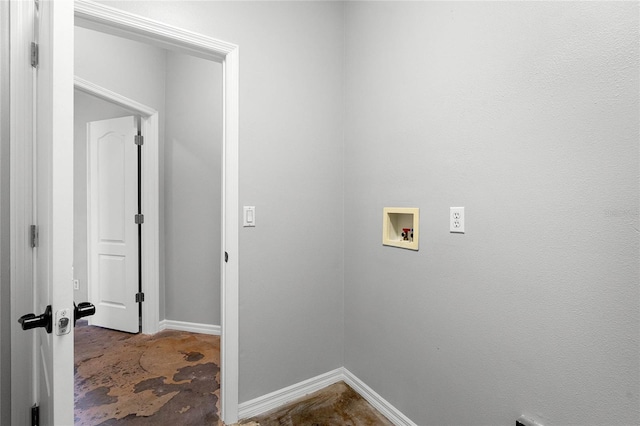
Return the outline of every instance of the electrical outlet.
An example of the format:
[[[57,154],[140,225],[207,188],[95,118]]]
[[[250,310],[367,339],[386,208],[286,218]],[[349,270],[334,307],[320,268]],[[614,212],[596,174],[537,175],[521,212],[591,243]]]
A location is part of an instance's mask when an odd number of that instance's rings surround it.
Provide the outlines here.
[[[450,233],[465,233],[464,208],[465,207],[450,207]]]

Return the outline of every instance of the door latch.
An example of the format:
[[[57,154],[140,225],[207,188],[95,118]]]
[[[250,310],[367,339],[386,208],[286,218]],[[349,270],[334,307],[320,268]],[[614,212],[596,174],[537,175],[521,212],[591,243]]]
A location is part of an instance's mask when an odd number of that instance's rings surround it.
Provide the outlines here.
[[[70,333],[71,328],[70,310],[65,308],[56,312],[55,318],[56,330],[56,335],[64,335]]]

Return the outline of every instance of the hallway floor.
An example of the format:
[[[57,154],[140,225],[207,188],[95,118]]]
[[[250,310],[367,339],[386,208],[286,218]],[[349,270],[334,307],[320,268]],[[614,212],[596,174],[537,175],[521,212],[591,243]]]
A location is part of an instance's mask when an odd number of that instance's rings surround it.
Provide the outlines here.
[[[220,337],[179,331],[166,330],[155,335],[130,334],[79,323],[75,333],[75,424],[79,426],[114,425],[181,425],[224,425],[219,419],[220,373]],[[389,421],[344,382],[339,382],[268,413],[240,422],[244,426],[333,426],[342,425],[355,426],[392,425]]]
[[[218,423],[220,337],[216,336],[177,331],[166,330],[154,335],[131,334],[90,326],[78,326],[76,330],[74,371],[75,375],[75,425],[102,425],[214,425]]]

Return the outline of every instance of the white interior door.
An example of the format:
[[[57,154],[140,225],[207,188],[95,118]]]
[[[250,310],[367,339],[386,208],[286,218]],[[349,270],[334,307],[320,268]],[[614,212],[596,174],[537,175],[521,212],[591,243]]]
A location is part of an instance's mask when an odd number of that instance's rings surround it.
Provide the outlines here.
[[[87,125],[88,157],[88,170],[89,276],[89,301],[95,305],[96,313],[89,321],[94,325],[134,333],[139,332],[139,309],[136,297],[139,287],[138,225],[135,220],[138,209],[138,158],[136,141],[137,127],[135,116],[91,122]]]
[[[38,1],[36,5],[36,39],[39,45],[39,62],[36,73],[35,142],[35,185],[34,220],[39,229],[39,242],[35,249],[34,292],[36,314],[43,313],[48,305],[52,306],[53,324],[52,332],[48,333],[42,328],[35,329],[35,397],[40,406],[40,423],[44,425],[62,425],[73,424],[73,290],[72,282],[73,246],[73,27],[73,2],[60,1]],[[70,321],[65,333],[59,333],[57,318],[64,313]]]
[[[34,367],[35,341],[35,331],[23,331],[17,319],[23,315],[35,312],[33,280],[33,257],[27,230],[33,222],[33,159],[34,135],[32,123],[35,104],[33,79],[35,74],[27,55],[29,43],[33,41],[34,25],[34,4],[30,2],[5,2],[2,6],[9,8],[10,20],[3,20],[3,24],[10,22],[10,95],[10,175],[10,212],[11,312],[11,418],[9,424],[16,425],[29,424],[31,406],[36,402],[34,384],[35,371]]]

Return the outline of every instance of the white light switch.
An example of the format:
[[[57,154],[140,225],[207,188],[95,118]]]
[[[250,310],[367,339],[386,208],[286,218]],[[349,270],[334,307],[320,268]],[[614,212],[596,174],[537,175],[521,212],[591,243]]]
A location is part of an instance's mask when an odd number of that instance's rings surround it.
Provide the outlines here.
[[[246,227],[255,227],[255,206],[244,206],[244,211],[243,226]]]

